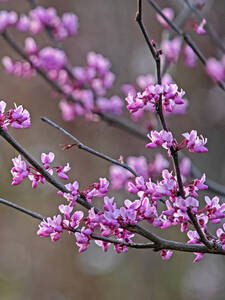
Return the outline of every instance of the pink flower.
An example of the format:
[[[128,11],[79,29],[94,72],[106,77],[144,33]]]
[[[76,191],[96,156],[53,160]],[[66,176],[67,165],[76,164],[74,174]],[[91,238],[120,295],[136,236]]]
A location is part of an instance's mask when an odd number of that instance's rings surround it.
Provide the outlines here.
[[[19,31],[23,32],[27,32],[29,30],[30,24],[30,20],[27,16],[22,14],[19,19],[16,25],[16,27]]]
[[[163,10],[162,8],[162,13],[171,21],[172,21],[174,17],[174,13],[173,9],[169,8],[164,8]],[[158,14],[156,14],[157,19],[165,29],[166,29],[170,28],[170,25]]]
[[[164,130],[163,130],[159,132],[155,131],[151,131],[151,135],[147,135],[150,140],[151,140],[151,143],[147,144],[146,147],[147,148],[155,148],[159,146],[161,146],[166,149],[169,149],[173,144],[173,137],[171,132],[168,132]]]
[[[82,221],[84,214],[82,211],[77,211],[71,216],[70,225],[71,227],[75,229],[79,226],[81,221]]]
[[[18,129],[25,128],[29,128],[30,126],[30,116],[29,112],[25,109],[24,110],[22,105],[21,104],[18,108],[15,104],[15,108],[14,110],[10,110],[9,115],[9,119],[11,126],[12,127]]]
[[[75,235],[77,241],[76,243],[79,248],[79,251],[80,253],[86,251],[90,243],[90,234],[92,233],[90,229],[85,229],[85,227],[84,226],[81,230],[81,232],[76,232]]]
[[[185,138],[186,146],[190,152],[197,153],[209,152],[208,151],[208,149],[203,146],[207,143],[207,138],[203,138],[202,134],[199,139],[198,135],[197,137],[197,131],[195,130],[193,130],[189,133],[191,134],[187,133],[182,134]]]
[[[123,106],[123,102],[121,98],[117,96],[114,96],[109,99],[105,98],[98,98],[96,104],[97,102],[97,107],[99,108],[101,112],[106,113],[111,113],[116,115],[120,115],[122,112]]]
[[[73,209],[73,206],[67,205],[66,205],[61,204],[60,206],[59,204],[59,208],[58,206],[60,212],[63,214],[64,214],[64,218],[68,220],[69,218],[70,220],[70,215]]]
[[[67,61],[66,55],[65,55],[64,51],[50,47],[45,47],[47,48],[43,48],[39,53],[39,61],[40,67],[47,71],[53,70],[57,70],[58,71],[64,67]]]
[[[196,61],[197,59],[196,55],[190,46],[187,45],[185,46],[183,52],[184,50],[185,59],[185,63],[188,67],[192,68],[196,66]]]
[[[170,260],[171,257],[173,253],[171,250],[167,250],[163,249],[160,254],[163,260],[167,261]]]
[[[13,161],[14,166],[11,170],[11,174],[13,175],[13,179],[12,184],[13,186],[16,185],[20,184],[27,176],[28,178],[29,172],[29,168],[26,164],[26,162],[22,160],[21,155],[19,155],[19,156],[11,160]]]
[[[36,173],[32,173],[30,172],[28,176],[28,177],[30,180],[31,182],[32,180],[32,188],[36,188],[38,185],[38,183],[40,183],[44,184],[46,181],[44,177],[38,172]]]
[[[73,13],[64,13],[62,16],[62,23],[67,31],[69,35],[75,35],[77,33],[78,27],[78,20],[77,16]]]
[[[64,193],[60,191],[59,190],[58,194],[61,195],[73,204],[75,203],[78,195],[79,189],[78,191],[79,187],[79,183],[76,181],[73,182],[75,183],[70,183],[65,185],[65,186],[70,193]]]
[[[182,43],[182,39],[179,37],[177,37],[172,40],[163,40],[161,47],[162,47],[163,54],[165,54],[166,58],[172,63],[176,63],[178,60],[180,53]]]
[[[38,49],[39,50],[37,45],[34,39],[30,37],[29,37],[25,39],[25,51],[30,57],[30,55],[34,55],[38,53]]]
[[[42,153],[41,156],[41,160],[43,164],[45,169],[48,169],[50,167],[50,163],[52,163],[54,161],[55,155],[53,152],[49,152],[48,154]]]
[[[48,220],[44,220],[40,223],[38,232],[36,233],[41,237],[49,237],[50,235],[52,242],[53,242],[57,241],[60,237],[62,232],[62,219],[61,215],[56,215],[58,216],[54,216],[52,220],[49,216],[47,219]]]
[[[218,82],[222,80],[224,80],[225,76],[225,65],[224,65],[219,61],[214,58],[210,58],[207,60],[206,67],[206,71],[207,73],[211,78],[214,82]]]
[[[56,167],[57,170],[56,171],[59,177],[65,180],[67,180],[70,178],[65,174],[70,171],[71,168],[70,167],[68,162],[67,165],[64,167],[60,166]]]
[[[223,225],[223,229],[219,228],[216,232],[218,238],[222,245],[222,249],[225,250],[225,231],[224,233],[225,229],[225,222]]]
[[[207,33],[206,32],[204,28],[205,24],[206,24],[206,20],[204,18],[201,23],[200,23],[198,27],[197,25],[195,26],[194,27],[195,32],[199,34],[199,35],[203,35]]]
[[[212,200],[207,196],[205,196],[206,207],[202,210],[206,210],[207,215],[209,219],[211,222],[212,223],[216,224],[220,223],[221,219],[224,218],[225,218],[225,204],[224,202],[221,206],[219,203],[219,198],[215,196],[215,197],[212,198]]]

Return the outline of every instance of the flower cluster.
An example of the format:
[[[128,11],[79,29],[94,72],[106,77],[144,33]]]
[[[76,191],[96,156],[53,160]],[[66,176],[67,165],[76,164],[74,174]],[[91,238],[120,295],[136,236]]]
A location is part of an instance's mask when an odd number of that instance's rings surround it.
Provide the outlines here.
[[[32,65],[28,62],[16,61],[7,56],[2,58],[2,62],[5,69],[8,74],[12,74],[18,77],[30,78],[36,75],[36,68],[45,71],[50,79],[58,84],[64,93],[65,97],[70,96],[74,99],[74,103],[70,102],[63,98],[60,102],[59,106],[62,112],[64,120],[70,121],[79,116],[86,116],[89,120],[93,119],[93,110],[104,113],[111,113],[119,116],[122,112],[123,106],[123,102],[121,98],[117,96],[113,96],[109,99],[104,97],[108,89],[112,87],[115,76],[110,70],[111,63],[104,57],[102,55],[91,52],[87,55],[87,67],[74,67],[72,70],[73,77],[71,77],[66,69],[67,61],[67,57],[64,51],[51,47],[46,47],[40,50],[37,44],[33,38],[30,37],[25,39],[25,51]]]
[[[72,36],[76,34],[78,29],[78,20],[77,16],[73,13],[64,13],[61,18],[57,14],[56,9],[52,7],[46,8],[40,6],[30,11],[28,15],[23,14],[19,16],[16,12],[12,11],[11,12],[5,11],[0,11],[0,32],[4,32],[8,27],[14,27],[21,32],[25,32],[30,34],[35,35],[39,33],[47,26],[51,30],[53,34],[55,39],[59,40],[63,40],[69,36]]]
[[[206,147],[203,146],[207,143],[207,139],[202,136],[202,134],[199,138],[197,135],[197,131],[193,129],[190,133],[186,133],[182,134],[185,138],[180,144],[177,143],[173,137],[172,133],[168,131],[162,130],[160,132],[156,131],[151,131],[150,136],[148,133],[148,137],[151,141],[151,143],[147,144],[146,147],[149,148],[155,148],[159,146],[162,146],[163,148],[168,150],[168,154],[170,155],[170,151],[171,147],[176,151],[183,149],[185,146],[190,152],[197,153],[201,153],[206,152],[208,151]]]
[[[7,126],[9,125],[13,128],[17,129],[28,128],[30,127],[30,116],[29,112],[25,109],[24,110],[22,105],[21,105],[17,107],[16,104],[14,109],[10,109],[9,111],[5,112],[6,104],[4,101],[0,101],[0,128],[2,128],[5,130],[7,130]]]
[[[145,89],[143,93],[137,93],[137,95],[131,94],[130,92],[126,98],[127,104],[128,102],[127,108],[132,114],[146,107],[149,111],[156,112],[156,108],[161,98],[162,102],[163,111],[170,113],[174,111],[177,106],[186,104],[183,98],[184,94],[184,90],[178,91],[178,86],[175,84],[164,84],[160,85],[156,84],[157,85],[150,85]]]
[[[198,244],[202,243],[196,231],[187,231],[189,227],[189,221],[188,210],[192,210],[204,232],[206,230],[208,222],[215,223],[219,223],[225,216],[225,204],[220,205],[218,197],[214,197],[211,201],[207,195],[205,198],[206,205],[203,209],[198,210],[199,206],[198,195],[197,191],[206,189],[208,187],[204,184],[205,176],[184,185],[185,199],[178,195],[178,189],[176,177],[166,169],[162,171],[162,180],[155,183],[150,179],[146,180],[142,177],[137,177],[134,184],[129,182],[129,191],[137,196],[136,201],[125,200],[124,205],[118,208],[114,198],[107,197],[109,182],[104,178],[100,178],[100,183],[95,183],[80,193],[78,181],[71,184],[67,184],[68,193],[57,192],[61,195],[66,198],[69,203],[66,205],[60,204],[59,209],[61,214],[43,221],[39,226],[38,235],[42,237],[50,237],[53,242],[59,239],[63,231],[74,233],[80,253],[84,251],[88,248],[92,235],[100,232],[101,237],[112,237],[123,243],[133,243],[131,238],[135,235],[128,231],[126,227],[135,225],[144,220],[156,227],[163,229],[173,226],[181,226],[181,232],[186,231],[190,241],[187,243]],[[78,196],[88,198],[90,195],[90,191],[94,191],[91,195],[91,200],[95,197],[104,198],[103,210],[98,210],[93,207],[89,210],[86,217],[82,211],[73,211],[76,206],[76,200]],[[117,253],[126,252],[128,249],[126,245],[122,244],[113,244]],[[102,247],[103,251],[107,251],[110,243],[97,240],[96,244]],[[163,259],[167,260],[172,256],[172,251],[163,250],[161,253]],[[220,228],[217,232],[218,240],[225,244],[223,233]],[[165,203],[166,209],[162,210],[159,205],[161,200]],[[199,261],[204,255],[198,253],[195,262]],[[81,229],[77,228],[81,225]]]
[[[138,157],[132,156],[128,157],[127,161],[127,165],[132,168],[135,172],[147,180],[150,177],[156,177],[160,175],[163,169],[167,168],[169,166],[169,162],[162,155],[158,153],[155,157],[154,161],[147,163],[146,157],[142,156]],[[119,166],[114,165],[110,167],[110,179],[112,186],[113,189],[116,190],[124,188],[128,189],[127,188],[128,182],[130,182],[133,178],[134,180],[134,175],[132,174],[127,170]]]
[[[39,182],[40,183],[45,183],[46,181],[42,174],[32,167],[26,164],[26,162],[22,160],[21,155],[19,155],[19,156],[13,159],[12,160],[14,166],[11,170],[11,173],[13,177],[12,186],[17,185],[21,183],[24,179],[28,177],[32,183],[32,188],[36,188]],[[41,159],[43,166],[48,172],[48,173],[52,175],[53,173],[53,169],[55,169],[57,174],[61,179],[68,180],[68,176],[66,174],[70,169],[68,162],[67,165],[63,167],[63,166],[50,167],[50,163],[52,163],[54,159],[54,153],[50,152],[48,154],[42,153],[41,155]]]

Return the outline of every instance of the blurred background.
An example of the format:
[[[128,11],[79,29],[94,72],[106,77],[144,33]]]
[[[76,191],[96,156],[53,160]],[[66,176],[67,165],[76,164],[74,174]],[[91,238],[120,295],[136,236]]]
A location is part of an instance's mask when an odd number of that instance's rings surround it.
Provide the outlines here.
[[[39,222],[28,216],[6,207],[0,206],[0,300],[52,300],[91,299],[95,300],[128,299],[148,299],[199,300],[224,299],[225,295],[225,261],[223,257],[207,255],[199,264],[193,264],[194,254],[175,253],[169,262],[164,262],[158,253],[147,250],[129,250],[127,254],[118,255],[112,250],[105,254],[93,243],[86,253],[79,254],[74,238],[66,234],[57,242],[53,244],[49,239],[41,239],[36,234]],[[146,155],[150,161],[153,152],[144,150],[144,142],[102,122],[88,123],[81,119],[68,123],[63,122],[58,106],[58,101],[50,98],[51,88],[38,76],[31,80],[20,79],[6,75],[0,64],[0,97],[8,103],[8,109],[15,103],[24,105],[32,115],[32,127],[28,130],[9,130],[23,146],[39,160],[41,152],[53,151],[56,155],[55,162],[59,164],[69,162],[72,168],[70,175],[71,180],[78,180],[83,188],[101,177],[107,177],[110,164],[75,148],[66,152],[62,151],[60,145],[72,142],[40,121],[40,116],[46,116],[64,127],[86,144],[117,159],[121,154],[125,158],[130,155]],[[115,85],[110,95],[117,94],[121,96],[121,84],[134,83],[138,75],[154,73],[154,64],[138,27],[134,20],[136,11],[136,0],[78,0],[74,1],[44,0],[36,3],[45,7],[53,6],[58,9],[59,15],[67,11],[73,11],[78,15],[80,24],[78,35],[63,42],[65,50],[74,66],[81,66],[85,64],[86,54],[90,51],[98,52],[109,58],[112,63],[112,70],[116,75]],[[195,129],[208,138],[208,154],[192,155],[191,158],[199,168],[217,182],[225,184],[225,97],[219,88],[213,85],[200,64],[194,69],[188,69],[181,60],[171,71],[179,86],[185,90],[189,101],[188,115],[169,118],[170,127],[177,134]],[[61,200],[53,187],[47,184],[32,191],[30,182],[27,181],[16,187],[11,186],[11,159],[19,154],[4,141],[0,139],[0,197],[16,203],[46,216],[54,215]],[[224,41],[225,1],[208,1],[204,11],[214,27]],[[161,40],[162,28],[156,20],[155,11],[144,1],[144,18],[147,30],[158,44]],[[221,59],[221,54],[207,36],[199,36],[191,33],[206,57],[214,56]],[[0,9],[11,10],[25,13],[29,11],[29,6],[26,0],[10,0],[0,4]],[[182,0],[166,1],[156,1],[162,7],[171,7],[171,2],[177,14],[183,9]],[[7,55],[17,57],[0,36],[0,57]],[[184,237],[174,228],[165,233],[165,237],[184,241]],[[25,36],[15,31],[11,30],[16,40],[22,44]],[[124,199],[125,194],[112,191],[110,194]],[[44,33],[40,38],[43,45],[47,45],[48,40]]]

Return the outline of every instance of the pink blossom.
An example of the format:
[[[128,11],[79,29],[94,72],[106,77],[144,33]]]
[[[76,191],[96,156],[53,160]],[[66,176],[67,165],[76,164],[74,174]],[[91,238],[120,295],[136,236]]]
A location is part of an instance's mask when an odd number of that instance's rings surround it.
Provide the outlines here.
[[[16,27],[19,31],[23,32],[27,32],[29,29],[30,25],[30,21],[29,17],[25,16],[27,15],[22,14],[19,19],[16,25]]]
[[[74,229],[78,228],[78,226],[79,226],[82,219],[83,219],[84,213],[81,211],[76,211],[76,213],[75,211],[71,217],[70,224],[70,226]]]
[[[195,67],[196,66],[196,62],[197,58],[196,55],[192,49],[189,45],[186,45],[184,48],[184,50],[185,60],[184,60],[186,65],[191,68]]]
[[[214,82],[218,82],[222,80],[224,80],[225,76],[225,66],[219,61],[214,58],[209,58],[206,63],[206,71],[207,73],[211,78]]]
[[[177,37],[172,40],[163,40],[162,45],[161,45],[163,53],[169,61],[169,62],[174,63],[176,63],[178,60],[180,54],[182,42],[182,39],[179,37]]]
[[[162,13],[171,21],[172,21],[174,17],[174,13],[173,9],[169,8],[164,8],[163,10],[162,8]],[[170,28],[170,25],[165,21],[161,15],[157,14],[156,15],[157,19],[164,28],[166,29]]]
[[[163,260],[167,261],[170,260],[171,257],[173,253],[171,250],[167,250],[163,249],[160,254]]]
[[[55,156],[53,152],[49,152],[48,154],[42,153],[41,156],[41,160],[43,164],[45,169],[48,169],[50,166],[50,162],[51,164],[54,160]]]
[[[225,231],[224,233],[225,229],[225,222],[223,225],[223,229],[219,228],[220,229],[217,229],[216,233],[218,238],[222,245],[222,249],[225,250]]]
[[[78,29],[78,20],[77,16],[73,13],[64,13],[62,16],[62,23],[67,31],[69,35],[75,35],[77,33]]]
[[[147,144],[146,147],[147,148],[155,148],[159,146],[162,146],[163,148],[168,149],[173,146],[173,138],[172,133],[164,130],[163,130],[159,132],[155,131],[151,131],[150,136],[149,134],[147,135],[150,140],[151,140],[151,143]]]
[[[189,151],[195,153],[199,153],[208,152],[208,149],[203,146],[207,143],[207,138],[205,138],[201,135],[199,138],[197,135],[197,131],[195,130],[193,130],[189,133],[191,134],[187,133],[182,134],[185,138],[186,147],[187,147]]]
[[[57,70],[58,71],[64,67],[67,61],[66,55],[65,55],[64,51],[50,47],[45,47],[47,48],[43,48],[39,53],[39,61],[40,67],[46,70],[47,71],[53,70]]]
[[[30,180],[31,182],[32,180],[32,188],[36,188],[38,185],[38,183],[40,183],[44,184],[46,181],[44,177],[38,172],[36,173],[32,173],[30,172],[28,176],[28,177]]]
[[[197,26],[198,25],[194,26],[194,28],[195,32],[199,34],[199,35],[203,35],[207,33],[206,32],[204,28],[204,27],[206,23],[206,19],[203,19],[201,23]]]
[[[13,161],[14,166],[11,170],[11,174],[13,175],[13,179],[12,184],[13,186],[16,185],[20,184],[26,177],[28,177],[29,172],[29,168],[26,164],[26,162],[22,160],[21,155],[19,155],[19,156],[11,160]]]
[[[63,167],[61,166],[56,167],[56,171],[59,177],[65,180],[68,180],[69,179],[67,175],[65,174],[70,171],[71,167],[70,169],[69,163],[67,163],[66,166]]]
[[[90,229],[85,229],[85,227],[82,227],[81,232],[77,232],[75,233],[76,241],[77,241],[76,243],[79,248],[79,251],[80,253],[86,251],[89,245],[90,241],[90,234],[92,233]]]
[[[111,182],[112,184],[112,188],[116,190],[121,189],[123,188],[126,183],[128,178],[129,178],[129,171],[126,170],[118,166],[111,166],[109,170]]]
[[[54,216],[52,220],[49,216],[46,220],[44,220],[40,223],[38,232],[36,233],[41,237],[49,237],[50,235],[52,242],[53,242],[57,241],[60,237],[62,232],[62,219],[61,215],[56,215],[58,216]]]
[[[10,57],[6,56],[5,55],[2,59],[2,63],[5,69],[8,74],[12,74],[18,77],[21,77],[29,79],[29,78],[33,77],[36,73],[36,71],[30,67],[32,66],[27,62],[13,61]]]
[[[8,118],[11,125],[11,127],[18,129],[25,128],[29,128],[30,126],[30,116],[29,112],[25,109],[24,110],[22,105],[21,104],[18,108],[15,104],[15,109],[10,110],[9,112],[9,116]]]
[[[206,204],[205,210],[204,208],[203,211],[206,211],[208,217],[211,222],[215,224],[220,223],[221,219],[224,218],[225,218],[225,204],[224,202],[221,206],[219,203],[219,198],[215,196],[215,197],[212,198],[212,200],[207,196],[205,196],[205,200]]]
[[[70,215],[73,209],[73,206],[67,205],[66,205],[61,204],[60,206],[59,204],[59,208],[58,206],[60,212],[63,214],[64,214],[64,218],[68,220],[69,218],[70,220]]]
[[[106,113],[111,113],[117,115],[121,115],[123,106],[123,102],[121,98],[117,96],[114,96],[109,99],[105,98],[98,98],[96,104],[97,102],[97,107],[99,108],[101,112]]]
[[[38,53],[38,49],[39,50],[37,45],[35,41],[32,37],[29,37],[25,39],[25,51],[30,57],[30,55],[34,55]]]
[[[75,182],[67,184],[65,186],[70,193],[64,193],[60,191],[59,190],[58,194],[61,195],[73,204],[75,203],[78,195],[79,189],[78,191],[79,187],[79,183],[77,181],[73,181]]]
[[[160,85],[156,84],[157,85],[149,85],[143,93],[137,93],[137,95],[132,94],[128,94],[128,95],[125,99],[128,103],[127,108],[132,114],[137,112],[145,108],[155,113],[156,109],[156,105],[161,97],[163,111],[170,113],[174,111],[176,107],[184,104],[183,96],[185,94],[183,90],[179,91],[176,84],[164,84]]]

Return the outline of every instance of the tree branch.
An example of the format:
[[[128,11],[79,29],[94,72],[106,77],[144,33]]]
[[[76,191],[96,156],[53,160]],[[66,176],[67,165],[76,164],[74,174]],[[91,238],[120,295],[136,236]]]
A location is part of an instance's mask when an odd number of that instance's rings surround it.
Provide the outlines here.
[[[185,199],[185,195],[179,166],[178,157],[178,152],[171,145],[170,150],[173,161],[174,166],[174,170],[176,175],[178,186],[179,191],[179,195],[184,199]],[[195,228],[202,242],[210,249],[212,248],[212,244],[207,238],[199,225],[197,220],[193,213],[192,213],[190,208],[189,207],[187,213]],[[137,21],[140,27],[145,39],[147,43],[149,47],[149,38],[145,30],[144,26],[142,22],[142,0],[138,0],[138,10],[137,14],[138,18],[136,18]],[[160,55],[158,51],[152,47],[150,50],[152,54],[152,52],[153,51],[154,52],[153,57],[155,61],[157,68],[157,81],[160,86],[161,82],[161,74],[160,70],[161,68],[161,64]],[[156,111],[159,116],[162,126],[162,128],[166,131],[168,131],[162,108],[162,94],[159,99],[158,105],[156,107]]]
[[[45,117],[41,117],[41,120],[45,122],[49,125],[57,129],[70,138],[75,141],[75,142],[79,149],[86,151],[94,155],[112,163],[115,165],[117,165],[127,170],[133,175],[136,177],[140,176],[130,167],[127,164],[121,163],[119,161],[112,158],[93,149],[85,145],[81,142],[79,140],[64,129],[52,121]]]

